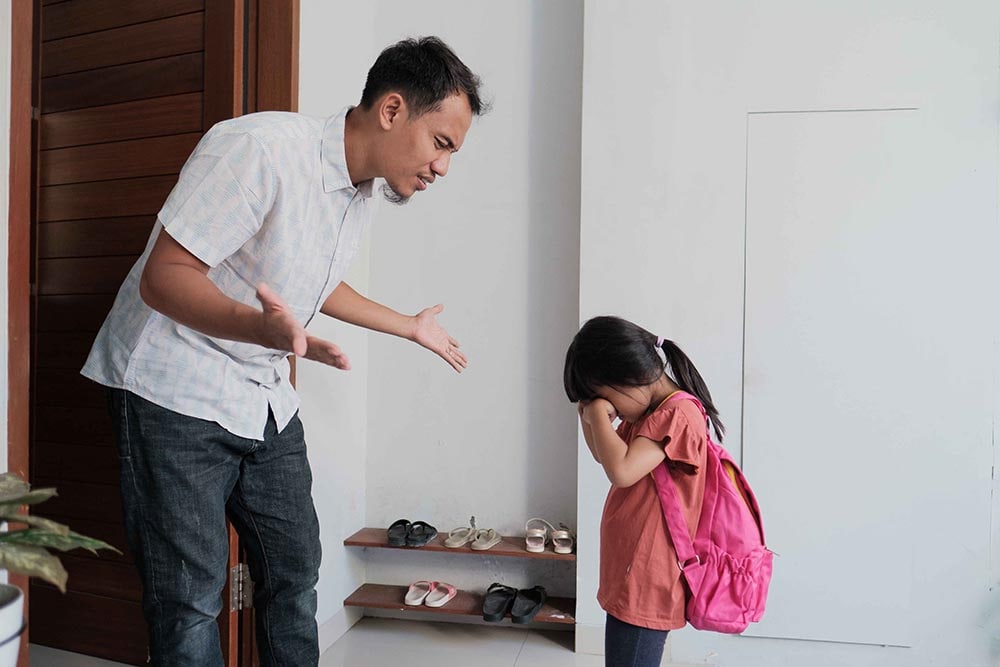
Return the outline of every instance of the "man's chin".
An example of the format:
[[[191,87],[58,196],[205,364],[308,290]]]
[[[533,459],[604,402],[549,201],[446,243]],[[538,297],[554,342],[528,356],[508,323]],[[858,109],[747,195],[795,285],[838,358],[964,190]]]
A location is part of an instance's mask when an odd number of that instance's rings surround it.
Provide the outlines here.
[[[404,196],[396,190],[386,181],[382,185],[381,190],[384,198],[389,202],[393,204],[402,206],[408,203],[412,194]]]

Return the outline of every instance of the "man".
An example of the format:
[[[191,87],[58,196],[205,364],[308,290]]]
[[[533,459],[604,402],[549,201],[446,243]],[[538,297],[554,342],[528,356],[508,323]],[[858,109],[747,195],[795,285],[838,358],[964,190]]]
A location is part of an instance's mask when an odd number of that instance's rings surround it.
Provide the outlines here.
[[[473,116],[483,112],[478,79],[443,42],[433,37],[399,42],[383,51],[369,72],[361,102],[324,121],[288,113],[253,114],[217,124],[202,138],[159,214],[147,248],[126,279],[90,353],[82,374],[109,387],[109,403],[118,436],[126,530],[144,584],[143,609],[148,622],[152,664],[172,667],[222,665],[217,623],[229,549],[224,520],[228,514],[240,533],[254,581],[258,647],[263,665],[308,666],[318,663],[315,587],[320,559],[319,533],[297,397],[289,382],[289,353],[347,370],[348,357],[335,343],[309,335],[304,328],[318,312],[355,325],[409,339],[439,355],[459,373],[468,363],[457,342],[435,321],[440,305],[408,317],[365,298],[341,281],[373,212],[373,180],[381,177],[386,198],[401,203],[448,172],[451,155],[462,146]]]

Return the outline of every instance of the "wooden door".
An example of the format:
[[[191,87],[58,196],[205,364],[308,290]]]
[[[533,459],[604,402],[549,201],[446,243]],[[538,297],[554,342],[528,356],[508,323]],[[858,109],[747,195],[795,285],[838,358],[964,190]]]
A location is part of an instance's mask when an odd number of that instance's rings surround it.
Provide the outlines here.
[[[43,583],[32,581],[29,628],[32,642],[136,665],[147,663],[147,637],[140,606],[141,587],[123,533],[118,485],[118,466],[103,389],[80,376],[79,369],[124,277],[142,251],[159,209],[176,180],[179,170],[204,131],[215,122],[243,113],[243,39],[245,23],[244,0],[43,0],[36,8],[40,22],[38,60],[37,210],[33,332],[30,463],[32,484],[58,487],[60,496],[46,503],[45,513],[85,534],[100,537],[121,549],[125,555],[68,554],[62,558],[71,576],[65,596]],[[237,665],[239,616],[231,613],[227,589],[220,624],[228,665]],[[237,552],[235,535],[231,533],[232,563]]]

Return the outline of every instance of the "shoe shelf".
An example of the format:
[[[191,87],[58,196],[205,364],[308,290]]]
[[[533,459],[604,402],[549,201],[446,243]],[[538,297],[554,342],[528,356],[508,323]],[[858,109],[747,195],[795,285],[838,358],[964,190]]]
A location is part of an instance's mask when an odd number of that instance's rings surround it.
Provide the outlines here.
[[[440,608],[433,608],[425,606],[411,606],[404,603],[407,587],[367,583],[359,588],[345,600],[344,605],[349,606],[376,609],[386,609],[395,611],[414,612],[481,617],[484,595],[466,591],[458,590],[456,597]],[[571,598],[549,598],[531,622],[540,623],[575,624],[575,600]]]
[[[524,537],[504,536],[500,543],[487,550],[474,550],[467,546],[452,548],[443,546],[447,535],[439,534],[429,543],[421,547],[389,546],[387,536],[387,529],[373,528],[363,528],[343,542],[347,546],[440,552],[467,554],[492,557],[496,556],[576,562],[576,554],[555,554],[549,544],[545,552],[534,553],[526,551]]]

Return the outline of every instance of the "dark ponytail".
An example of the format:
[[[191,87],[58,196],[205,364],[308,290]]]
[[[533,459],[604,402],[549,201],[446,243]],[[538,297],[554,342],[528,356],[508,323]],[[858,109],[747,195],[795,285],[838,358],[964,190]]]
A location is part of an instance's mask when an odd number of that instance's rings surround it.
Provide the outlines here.
[[[725,430],[706,384],[695,366],[685,354],[673,341],[663,340],[660,346],[666,357],[674,381],[683,391],[695,395],[701,402],[711,422],[718,441],[722,441]]]
[[[573,339],[567,352],[564,368],[564,386],[568,399],[572,402],[594,399],[599,387],[633,387],[646,385],[657,381],[666,369],[657,348],[663,349],[673,381],[683,390],[697,397],[702,403],[720,442],[724,433],[724,428],[704,381],[689,358],[672,341],[662,341],[645,329],[621,318],[610,316],[600,316],[587,321]]]

